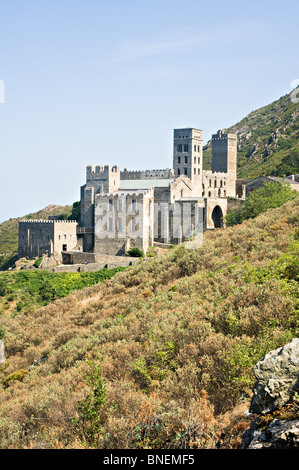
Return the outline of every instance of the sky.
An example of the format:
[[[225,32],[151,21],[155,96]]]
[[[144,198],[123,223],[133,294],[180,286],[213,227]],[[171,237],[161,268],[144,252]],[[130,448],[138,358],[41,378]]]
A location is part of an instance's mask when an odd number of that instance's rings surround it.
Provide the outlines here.
[[[298,24],[299,4],[297,0],[206,1],[194,0],[109,1],[93,0],[0,0],[0,222],[37,211],[50,204],[65,205],[80,200],[80,186],[85,184],[86,165],[119,165],[121,169],[160,169],[172,167],[172,150],[173,128],[192,127],[202,129],[205,144],[216,131],[235,124],[253,110],[268,104],[289,92],[299,83],[298,42]]]

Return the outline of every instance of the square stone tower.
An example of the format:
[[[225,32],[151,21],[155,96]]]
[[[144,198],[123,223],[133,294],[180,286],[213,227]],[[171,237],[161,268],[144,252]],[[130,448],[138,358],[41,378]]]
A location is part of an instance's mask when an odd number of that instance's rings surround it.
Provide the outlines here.
[[[201,195],[202,181],[202,130],[191,128],[186,128],[182,129],[174,129],[173,152],[173,165],[174,173],[176,178],[182,175],[186,176],[193,182],[197,192]]]
[[[216,134],[212,135],[212,172],[221,172],[230,174],[234,178],[236,179],[237,173],[237,136],[234,134],[227,134],[219,130]]]
[[[220,129],[216,134],[212,135],[212,172],[226,173],[226,196],[236,197],[236,190],[237,168],[237,135],[235,134],[223,133]]]
[[[120,183],[120,169],[118,165],[110,166],[111,165],[100,166],[96,166],[94,171],[92,166],[88,165],[86,169],[86,184],[81,187],[81,210],[80,225],[83,238],[83,249],[88,252],[93,250],[94,246],[94,212],[95,194],[106,194],[119,189]]]

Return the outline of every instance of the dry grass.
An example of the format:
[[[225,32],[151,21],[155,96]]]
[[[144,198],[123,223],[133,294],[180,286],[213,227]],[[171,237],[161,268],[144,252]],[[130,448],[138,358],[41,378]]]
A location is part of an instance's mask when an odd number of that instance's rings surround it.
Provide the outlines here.
[[[1,317],[1,327],[5,329],[6,365],[0,374],[3,381],[12,372],[29,367],[36,358],[46,355],[47,359],[19,381],[0,387],[0,440],[2,448],[83,448],[74,420],[78,416],[77,407],[90,390],[85,378],[89,358],[96,363],[102,358],[103,375],[107,383],[108,401],[101,411],[101,431],[92,445],[101,448],[194,448],[237,447],[243,428],[250,425],[242,414],[249,404],[253,384],[252,365],[268,350],[288,342],[296,333],[296,318],[294,313],[298,302],[298,287],[273,278],[259,283],[253,280],[252,269],[266,268],[285,253],[294,236],[299,219],[298,201],[294,200],[284,206],[238,226],[207,234],[203,248],[190,251],[177,247],[147,262],[117,274],[113,279],[75,293],[31,314]]]

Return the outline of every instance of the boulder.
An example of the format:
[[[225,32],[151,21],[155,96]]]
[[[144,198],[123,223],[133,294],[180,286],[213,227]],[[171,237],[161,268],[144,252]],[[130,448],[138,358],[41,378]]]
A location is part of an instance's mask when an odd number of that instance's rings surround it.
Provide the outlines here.
[[[253,390],[253,395],[250,408],[251,413],[263,414],[271,412],[283,406],[289,401],[292,394],[299,386],[299,338],[294,338],[291,342],[280,348],[269,352],[265,357],[254,366],[253,371],[257,381]]]
[[[260,423],[257,419],[248,430],[243,434],[242,439],[241,449],[265,449],[269,448],[274,449],[290,449],[299,448],[299,419],[291,420],[284,420],[274,419],[266,428],[260,427]]]
[[[252,423],[249,429],[243,434],[240,449],[258,449],[271,448],[282,449],[299,448],[299,424],[298,413],[295,412],[292,417],[286,412],[294,398],[294,392],[298,392],[299,382],[299,338],[295,338],[291,342],[280,348],[269,352],[262,360],[257,363],[253,369],[257,381],[253,390],[253,395],[249,411],[257,416]],[[265,425],[266,421],[270,424]]]

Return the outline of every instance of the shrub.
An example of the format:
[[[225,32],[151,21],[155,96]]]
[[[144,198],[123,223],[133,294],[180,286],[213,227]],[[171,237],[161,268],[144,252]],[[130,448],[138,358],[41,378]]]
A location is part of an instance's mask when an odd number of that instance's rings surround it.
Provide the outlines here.
[[[134,247],[129,250],[128,251],[129,256],[134,257],[142,257],[142,258],[144,257],[144,253],[143,252],[140,248],[136,247]]]
[[[101,416],[100,412],[107,400],[107,391],[105,379],[102,376],[102,368],[97,364],[92,361],[89,361],[89,370],[85,377],[91,390],[87,396],[78,406],[79,419],[74,420],[74,424],[78,427],[79,433],[82,438],[87,441],[89,445],[95,445],[101,431]]]
[[[34,265],[34,267],[39,268],[42,261],[42,257],[40,257],[36,259]]]
[[[266,183],[260,188],[252,192],[240,211],[233,211],[226,216],[225,219],[226,226],[230,226],[238,224],[249,218],[254,218],[261,213],[273,208],[279,207],[290,200],[298,197],[298,193],[291,189],[289,185],[270,181]]]
[[[8,375],[3,381],[3,385],[6,386],[7,386],[16,381],[22,381],[24,377],[28,374],[29,371],[24,369],[20,369],[18,370],[17,370]]]

